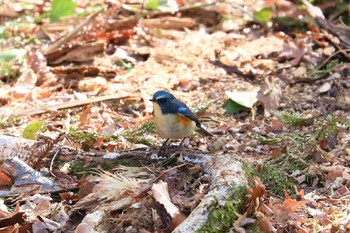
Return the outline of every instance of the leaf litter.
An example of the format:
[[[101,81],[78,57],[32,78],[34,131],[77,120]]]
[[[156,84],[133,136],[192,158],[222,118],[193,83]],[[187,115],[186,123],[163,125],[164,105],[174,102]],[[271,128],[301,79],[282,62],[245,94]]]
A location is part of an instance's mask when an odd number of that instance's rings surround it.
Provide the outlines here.
[[[204,153],[197,150],[208,151],[219,158],[223,156],[232,159],[231,155],[250,166],[245,172],[250,180],[243,208],[232,211],[236,217],[228,225],[227,231],[250,232],[255,226],[264,232],[347,232],[350,228],[348,213],[349,191],[349,110],[348,45],[347,28],[326,20],[318,8],[305,2],[308,11],[317,16],[316,24],[306,23],[307,32],[274,31],[276,25],[270,24],[276,16],[298,14],[308,21],[305,12],[299,12],[297,4],[284,1],[246,1],[243,8],[236,2],[205,3],[197,6],[179,1],[174,5],[135,4],[111,2],[101,10],[99,1],[77,2],[68,1],[75,14],[59,15],[60,21],[52,22],[54,11],[49,12],[50,3],[43,2],[25,5],[9,1],[5,3],[8,14],[0,13],[1,25],[0,46],[5,51],[25,51],[12,57],[0,58],[0,126],[2,133],[0,137],[2,198],[6,208],[1,227],[8,232],[16,230],[81,232],[170,231],[180,224],[179,229],[191,229],[179,222],[199,222],[190,218],[207,204],[203,197],[217,187],[209,182],[220,180],[215,172],[207,177],[207,168],[216,164],[201,162]],[[157,149],[161,142],[154,132],[151,122],[152,106],[148,99],[159,89],[169,90],[186,103],[195,111],[204,125],[215,133],[216,137],[211,139],[194,136],[187,142],[184,151],[171,147],[161,153]],[[238,104],[249,102],[246,108],[227,108],[229,101],[235,101],[238,92]],[[247,96],[243,91],[254,87],[260,88]],[[228,180],[223,181],[220,188],[226,190]],[[35,141],[23,141],[24,134]],[[223,210],[225,205],[220,200],[218,206]],[[230,174],[229,170],[221,172],[223,176]],[[188,153],[196,158],[187,158]]]

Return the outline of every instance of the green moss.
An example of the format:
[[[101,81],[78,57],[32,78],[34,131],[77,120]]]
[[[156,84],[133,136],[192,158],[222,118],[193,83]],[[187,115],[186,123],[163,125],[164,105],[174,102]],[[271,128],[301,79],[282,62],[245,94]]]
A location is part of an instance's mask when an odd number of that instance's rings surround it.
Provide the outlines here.
[[[306,166],[306,164],[293,158],[288,155],[281,155],[279,159],[269,161],[260,166],[256,165],[250,166],[243,162],[243,168],[247,174],[247,178],[250,180],[255,177],[259,177],[264,185],[273,193],[280,196],[284,196],[284,189],[286,189],[288,193],[295,193],[294,186],[295,183],[293,179],[289,178],[289,174],[297,170],[303,170]]]
[[[96,133],[92,133],[85,131],[79,130],[75,128],[70,128],[70,133],[69,131],[68,138],[72,141],[81,143],[83,147],[88,148],[93,148],[95,143],[98,138],[102,136],[102,134]]]
[[[328,63],[323,63],[320,65],[316,66],[308,72],[306,76],[309,77],[311,78],[309,79],[316,79],[324,77],[331,75],[334,71],[335,67],[343,63],[340,60],[336,59],[333,60],[326,62]]]
[[[257,174],[256,169],[252,166],[248,165],[248,163],[244,162],[242,162],[243,166],[243,170],[245,171],[248,181],[252,179],[257,176]]]
[[[125,138],[128,142],[135,143],[140,143],[146,145],[152,145],[155,143],[150,139],[144,137],[144,134],[150,133],[154,131],[154,124],[152,121],[148,121],[137,128],[136,129],[132,129],[123,134],[119,135],[111,136],[106,136],[102,134],[94,132],[93,133],[80,130],[75,128],[71,128],[69,133],[68,135],[69,139],[70,139],[75,142],[81,143],[83,148],[94,148],[97,139],[101,137],[104,137],[104,142],[116,141],[121,137]]]
[[[346,119],[340,119],[338,123],[339,123],[339,125],[343,127],[346,131],[350,132],[350,121]]]
[[[309,30],[305,19],[294,18],[290,17],[275,17],[271,20],[273,21],[275,30],[282,31],[289,34],[304,32],[305,32],[308,30]]]
[[[19,117],[12,117],[10,118],[5,120],[1,119],[0,122],[0,127],[9,127],[11,126],[20,124],[21,120]]]
[[[285,141],[286,140],[284,136],[281,136],[269,137],[260,136],[256,139],[259,139],[257,140],[263,144],[275,145],[276,144],[283,144]]]
[[[243,213],[243,207],[246,201],[247,191],[246,187],[242,186],[231,192],[231,196],[227,199],[226,203],[222,206],[218,205],[218,200],[215,200],[209,207],[210,212],[208,216],[207,222],[196,232],[198,233],[215,232],[228,232],[232,228],[233,224],[238,217],[237,213]]]
[[[80,179],[81,177],[96,173],[96,168],[100,168],[107,171],[112,169],[117,166],[136,167],[146,166],[147,165],[151,163],[150,160],[142,160],[142,162],[139,158],[135,157],[133,157],[129,159],[103,159],[94,161],[86,165],[84,161],[73,161],[70,166],[70,175],[74,176]]]
[[[293,187],[294,181],[288,177],[286,172],[283,169],[273,165],[267,164],[269,165],[263,165],[260,172],[257,174],[261,179],[263,184],[265,184],[268,189],[275,194],[281,196],[283,196],[284,192],[284,189],[286,189],[288,193],[293,193],[294,191]]]
[[[261,233],[264,231],[261,231],[259,225],[258,226],[259,222],[259,221],[258,219],[255,223],[251,224],[248,225],[246,229],[246,232],[255,233]]]
[[[315,120],[315,116],[309,117],[303,117],[298,114],[294,112],[284,112],[281,114],[277,115],[277,116],[284,124],[296,127],[298,127],[313,124],[314,120]]]
[[[259,176],[264,184],[276,195],[283,195],[285,187],[289,193],[294,193],[293,185],[296,184],[294,180],[290,178],[290,175],[296,171],[302,172],[307,170],[308,166],[313,163],[312,156],[318,145],[317,142],[320,140],[327,140],[329,136],[336,137],[341,126],[344,130],[349,130],[349,122],[340,119],[332,115],[329,115],[322,119],[318,117],[313,117],[303,118],[294,113],[283,113],[278,116],[286,125],[297,127],[308,125],[308,128],[300,129],[303,131],[282,134],[275,137],[260,137],[259,140],[264,144],[274,145],[283,148],[287,142],[288,146],[288,151],[275,159],[266,162],[260,166],[250,167],[247,165],[244,166],[249,179],[255,176]],[[317,176],[305,173],[305,183],[311,184]]]
[[[91,163],[90,165],[86,166],[83,161],[77,161],[72,163],[71,162],[70,169],[70,175],[77,177],[79,179],[83,177],[93,173],[94,170],[95,172],[97,167],[95,163]]]
[[[18,77],[20,73],[18,69],[12,69],[13,65],[9,62],[0,61],[0,77],[10,77],[14,78]]]
[[[131,130],[128,132],[122,135],[124,138],[130,142],[135,143],[139,143],[150,146],[155,144],[155,142],[150,139],[144,137],[144,135],[150,133],[154,133],[154,127],[155,129],[154,122],[152,121],[148,121],[141,125],[139,128]]]
[[[338,125],[339,119],[332,115],[328,115],[326,118],[326,122],[322,122],[319,124],[319,128],[321,128],[315,132],[316,134],[315,138],[318,140],[323,140],[330,136],[336,137],[338,133]]]

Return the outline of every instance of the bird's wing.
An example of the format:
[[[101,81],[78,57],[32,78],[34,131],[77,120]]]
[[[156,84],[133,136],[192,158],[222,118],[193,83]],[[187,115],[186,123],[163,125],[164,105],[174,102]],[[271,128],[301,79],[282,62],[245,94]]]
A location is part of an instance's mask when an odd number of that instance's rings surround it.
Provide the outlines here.
[[[201,135],[206,136],[213,136],[210,132],[203,127],[198,119],[188,108],[184,106],[185,107],[180,107],[177,112],[178,112],[178,114],[186,118],[195,122],[196,124],[197,130],[195,130],[201,134]]]
[[[186,107],[181,107],[179,108],[178,109],[178,114],[191,120],[195,122],[197,127],[199,127],[201,125],[199,121],[195,115]]]

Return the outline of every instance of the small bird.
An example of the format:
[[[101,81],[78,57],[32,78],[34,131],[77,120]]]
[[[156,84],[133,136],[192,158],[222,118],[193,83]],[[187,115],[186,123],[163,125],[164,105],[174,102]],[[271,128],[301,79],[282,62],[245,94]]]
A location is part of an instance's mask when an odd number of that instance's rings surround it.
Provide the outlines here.
[[[163,90],[159,91],[155,92],[152,99],[149,100],[153,102],[153,112],[155,127],[160,136],[168,139],[162,144],[165,146],[169,139],[183,139],[180,144],[181,145],[186,137],[190,136],[195,130],[204,136],[213,136],[210,132],[203,127],[200,122],[190,109],[188,108],[186,104],[176,98],[175,96],[168,92]]]

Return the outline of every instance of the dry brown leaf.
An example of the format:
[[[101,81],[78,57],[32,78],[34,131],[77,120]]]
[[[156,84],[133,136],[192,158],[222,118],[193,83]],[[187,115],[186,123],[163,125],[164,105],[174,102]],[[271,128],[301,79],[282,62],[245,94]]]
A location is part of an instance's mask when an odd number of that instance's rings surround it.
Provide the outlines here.
[[[94,188],[96,184],[97,183],[88,180],[84,178],[80,181],[81,184],[79,186],[78,196],[81,198],[82,198],[93,192]]]
[[[10,185],[12,181],[11,180],[6,174],[2,172],[2,164],[0,167],[0,186],[6,186]]]
[[[252,188],[248,188],[248,196],[247,201],[244,207],[245,210],[247,214],[247,216],[251,216],[260,206],[263,200],[263,199],[265,192],[265,186],[261,183],[261,179],[259,177],[255,177],[252,181],[254,183],[254,187]]]
[[[111,141],[112,142],[108,142],[107,145],[107,151],[110,152],[114,152],[116,147],[117,147],[118,143],[117,145],[117,142]]]
[[[283,207],[286,208],[284,209],[290,213],[293,213],[300,207],[306,203],[306,201],[299,201],[299,202],[292,199],[286,191],[285,192],[285,199],[283,203]]]
[[[38,80],[41,84],[46,78],[46,76],[48,72],[46,59],[42,53],[38,51],[33,50],[27,53],[27,62],[28,64],[35,73],[39,75]]]
[[[281,132],[283,130],[284,126],[283,122],[282,122],[276,118],[274,116],[271,120],[271,128],[272,128],[274,132]]]
[[[275,159],[282,155],[282,149],[280,148],[274,148],[273,150],[272,148],[271,155],[274,160]]]
[[[282,60],[291,60],[290,63],[292,66],[296,66],[298,65],[305,54],[305,46],[303,41],[301,40],[296,42],[296,41],[289,39],[288,41],[287,39],[283,45],[283,50],[279,55],[279,59]]]
[[[89,117],[88,117],[91,112],[92,106],[93,105],[87,105],[85,109],[81,112],[80,116],[80,120],[79,127],[81,127],[87,124],[88,124],[89,120]]]
[[[4,218],[0,220],[0,228],[8,227],[13,226],[17,224],[22,224],[24,221],[24,212],[19,212],[14,214],[10,217]]]
[[[160,181],[158,183],[154,184],[153,185],[151,189],[152,193],[152,195],[157,202],[164,206],[166,212],[170,215],[171,219],[171,229],[175,228],[183,222],[186,218],[187,217],[183,214],[181,212],[178,208],[178,207],[173,204],[170,197],[168,190],[168,186],[166,182]]]
[[[83,92],[86,91],[94,91],[97,93],[106,89],[107,85],[108,87],[107,81],[105,78],[101,77],[97,76],[99,77],[90,78],[86,78],[80,81],[79,82],[78,87],[79,91]]]
[[[275,221],[278,223],[284,223],[287,221],[292,221],[305,222],[306,220],[296,212],[299,208],[307,203],[305,200],[299,201],[293,200],[285,190],[285,199],[283,203],[281,204],[277,204],[273,206],[272,207],[274,213]]]
[[[233,226],[235,230],[235,232],[244,233],[246,233],[246,231],[243,227],[248,224],[254,223],[257,220],[252,218],[247,217],[247,212],[242,215],[238,214],[238,219],[234,222]]]
[[[277,110],[280,104],[282,93],[280,80],[278,78],[271,76],[265,78],[265,82],[264,83],[261,87],[258,93],[257,97],[259,101],[263,104],[264,108],[265,117],[266,117],[270,116],[271,112]]]
[[[101,136],[97,138],[95,144],[94,143],[94,148],[98,148],[102,149],[102,148],[104,145],[104,141],[106,138],[105,136]]]
[[[259,228],[262,232],[267,233],[271,233],[276,232],[276,231],[269,220],[267,219],[263,219],[265,220],[259,221],[258,226],[259,224]]]
[[[6,218],[11,216],[13,214],[6,212],[8,211],[5,211],[1,209],[0,210],[0,219]]]

